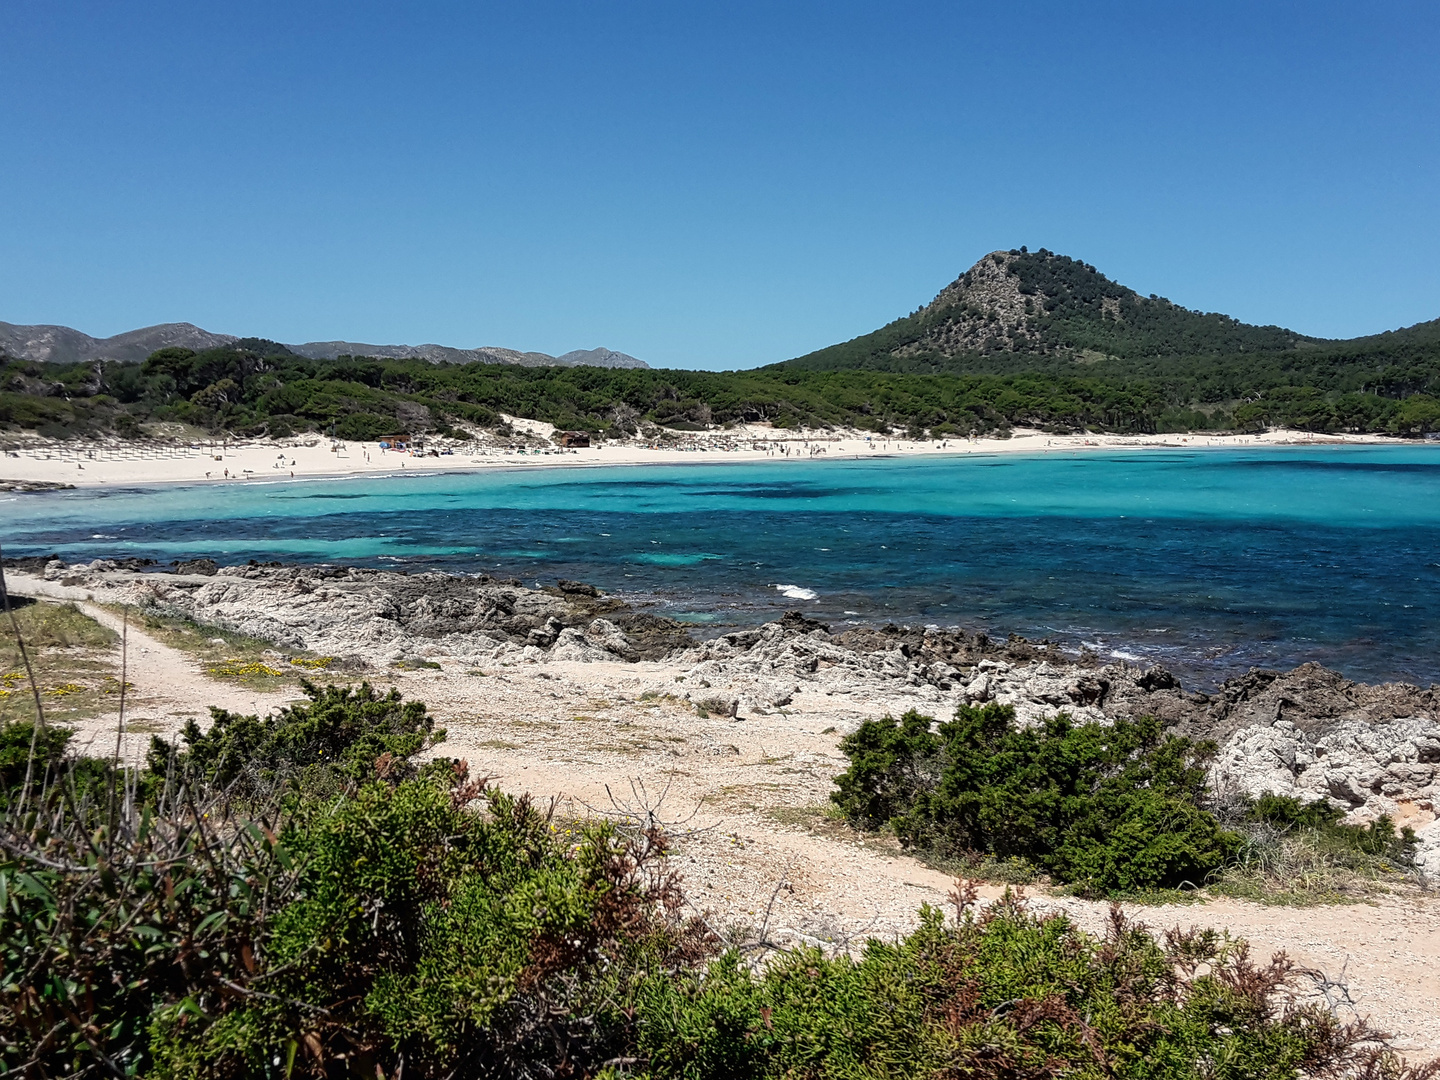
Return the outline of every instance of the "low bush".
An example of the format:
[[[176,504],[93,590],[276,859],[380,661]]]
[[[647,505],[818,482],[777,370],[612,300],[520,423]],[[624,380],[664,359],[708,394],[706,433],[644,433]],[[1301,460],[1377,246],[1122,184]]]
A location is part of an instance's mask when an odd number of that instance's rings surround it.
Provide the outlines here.
[[[1415,832],[1408,826],[1397,832],[1391,818],[1383,816],[1367,824],[1351,824],[1343,822],[1344,812],[1323,799],[1306,803],[1297,798],[1268,793],[1250,803],[1245,816],[1248,821],[1268,826],[1283,833],[1310,834],[1335,846],[1405,864],[1412,861],[1418,842]]]
[[[403,702],[398,689],[382,695],[367,682],[357,688],[321,687],[302,679],[308,701],[292,705],[269,717],[246,716],[212,707],[212,724],[204,732],[192,718],[182,733],[183,748],[153,737],[149,761],[152,777],[183,776],[192,783],[246,797],[279,790],[287,781],[302,776],[326,789],[374,776],[377,769],[388,779],[399,780],[415,774],[414,755],[443,741],[446,732],[437,730],[422,701]]]
[[[111,821],[106,802],[81,798],[77,807],[49,790],[25,814],[9,813],[4,823],[4,854],[0,861],[0,1071],[22,1077],[150,1075],[156,1026],[203,1024],[219,995],[245,993],[266,918],[293,888],[280,853],[261,827],[251,827],[200,802],[198,814],[168,802]]]
[[[244,993],[218,991],[197,999],[203,1022],[176,1009],[158,1016],[150,1031],[153,1077],[255,1076],[278,1064],[288,1073],[320,1076],[333,1069],[360,1076],[390,1075],[449,1076],[594,1075],[634,1043],[634,991],[646,971],[685,967],[687,953],[705,953],[707,931],[679,920],[676,880],[655,866],[660,852],[596,824],[561,842],[552,833],[550,817],[524,799],[463,781],[451,790],[427,777],[399,784],[369,783],[345,800],[307,805],[290,819],[280,837],[281,847],[300,869],[285,902],[267,919],[255,943],[255,974]]]
[[[58,791],[63,795],[68,794],[72,802],[79,798],[99,798],[113,786],[114,771],[108,762],[95,758],[70,756],[69,752],[74,733],[71,728],[46,724],[38,726],[32,721],[24,718],[0,725],[0,807],[6,812],[20,803],[40,798],[47,791]]]
[[[33,787],[43,786],[48,776],[52,777],[63,764],[73,732],[69,728],[47,726],[38,729],[33,722],[27,720],[5,724],[0,730],[0,783],[3,787],[0,797],[9,797],[25,789],[27,774]]]
[[[1103,939],[1083,933],[1063,916],[1038,916],[1014,893],[977,913],[969,905],[973,893],[960,889],[953,922],[931,907],[922,908],[919,930],[893,943],[869,942],[858,957],[828,956],[818,949],[798,949],[778,955],[758,974],[730,952],[708,965],[703,978],[651,977],[639,1000],[638,1074],[651,1077],[720,1078],[856,1077],[1015,1078],[1025,1077],[1270,1078],[1328,1075],[1378,1077],[1406,1072],[1395,1058],[1320,1007],[1285,1001],[1284,990],[1295,987],[1297,971],[1282,957],[1257,965],[1245,945],[1211,931],[1169,932],[1158,939],[1113,911]]]
[[[1409,827],[1397,831],[1387,816],[1365,825],[1344,823],[1342,811],[1323,800],[1307,803],[1295,798],[1267,794],[1255,800],[1241,800],[1219,808],[1223,818],[1244,838],[1237,856],[1209,883],[1211,892],[1263,902],[1296,905],[1355,901],[1409,882],[1421,881],[1413,861],[1418,839]]]
[[[1201,883],[1239,849],[1240,837],[1224,830],[1200,804],[1205,790],[1204,760],[1215,748],[1165,733],[1157,719],[1121,720],[1111,725],[1077,724],[1063,713],[1033,728],[1016,729],[1012,707],[992,703],[981,708],[961,706],[952,722],[938,724],[912,710],[900,718],[866,722],[840,744],[852,765],[838,778],[832,798],[857,828],[893,830],[903,846],[943,857],[983,855],[1023,859],[1085,892],[1107,894]]]

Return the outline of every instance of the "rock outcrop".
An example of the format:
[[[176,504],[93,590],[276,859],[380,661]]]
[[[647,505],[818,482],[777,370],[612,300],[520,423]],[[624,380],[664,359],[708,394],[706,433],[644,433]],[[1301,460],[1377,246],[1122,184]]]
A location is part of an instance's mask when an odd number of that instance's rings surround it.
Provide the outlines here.
[[[413,575],[354,567],[255,565],[218,568],[206,559],[178,565],[176,573],[145,572],[107,561],[72,566],[55,559],[44,566],[43,577],[65,586],[82,588],[104,600],[169,611],[202,623],[220,626],[285,647],[305,649],[380,664],[407,656],[448,655],[463,658],[654,659],[692,643],[684,626],[634,609],[587,586],[570,582],[548,589],[528,589],[513,580],[435,573]]]

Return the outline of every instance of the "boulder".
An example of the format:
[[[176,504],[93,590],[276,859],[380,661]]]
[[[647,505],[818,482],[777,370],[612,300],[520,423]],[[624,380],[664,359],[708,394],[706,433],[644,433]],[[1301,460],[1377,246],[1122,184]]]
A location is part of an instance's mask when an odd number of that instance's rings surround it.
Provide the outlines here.
[[[591,645],[621,659],[630,660],[638,659],[638,654],[630,640],[613,622],[603,618],[596,618],[585,629],[584,636]]]
[[[591,662],[614,659],[612,654],[591,642],[584,633],[574,628],[567,627],[560,630],[548,657],[549,661]]]

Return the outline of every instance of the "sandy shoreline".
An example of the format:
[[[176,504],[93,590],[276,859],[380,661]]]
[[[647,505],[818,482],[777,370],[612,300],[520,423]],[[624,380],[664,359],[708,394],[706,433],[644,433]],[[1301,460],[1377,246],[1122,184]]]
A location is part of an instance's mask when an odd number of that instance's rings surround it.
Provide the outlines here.
[[[679,446],[652,447],[633,443],[612,443],[590,448],[508,451],[495,446],[469,448],[461,442],[444,456],[417,456],[379,448],[375,443],[345,442],[320,438],[166,447],[156,444],[33,443],[5,450],[0,459],[0,480],[90,487],[297,481],[535,468],[781,462],[800,460],[852,460],[875,457],[939,457],[1020,453],[1031,454],[1154,449],[1241,449],[1342,445],[1437,446],[1381,436],[1323,435],[1279,429],[1259,435],[1054,435],[1018,428],[1010,439],[887,440],[857,432],[794,432],[752,427],[696,434]],[[524,421],[538,438],[548,437],[551,426]]]

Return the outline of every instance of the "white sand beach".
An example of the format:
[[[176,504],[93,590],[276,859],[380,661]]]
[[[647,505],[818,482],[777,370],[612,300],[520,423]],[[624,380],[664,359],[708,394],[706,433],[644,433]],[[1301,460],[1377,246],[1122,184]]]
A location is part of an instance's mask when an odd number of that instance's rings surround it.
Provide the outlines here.
[[[516,450],[493,436],[465,442],[430,438],[422,451],[384,449],[377,443],[334,440],[316,435],[276,441],[110,442],[15,440],[0,455],[0,481],[66,484],[77,487],[294,481],[410,473],[461,472],[494,469],[852,459],[886,456],[956,456],[1010,453],[1065,453],[1103,450],[1208,449],[1374,444],[1418,446],[1426,443],[1371,435],[1322,435],[1279,428],[1259,435],[1167,434],[1133,436],[1104,434],[1056,435],[1018,427],[1009,438],[917,440],[879,436],[855,430],[787,430],[758,425],[680,433],[657,442],[625,441],[572,449],[557,447],[549,440],[555,428],[540,422],[514,419],[513,424],[528,444]]]

